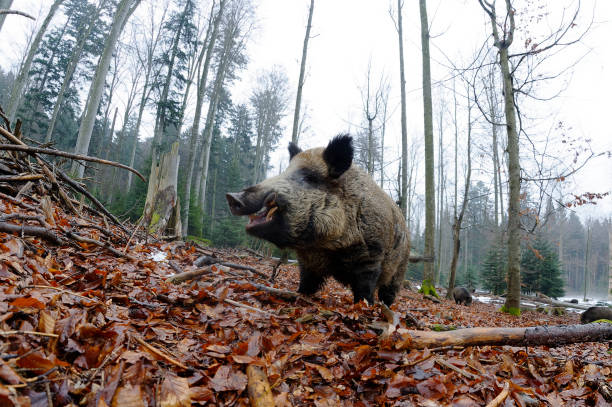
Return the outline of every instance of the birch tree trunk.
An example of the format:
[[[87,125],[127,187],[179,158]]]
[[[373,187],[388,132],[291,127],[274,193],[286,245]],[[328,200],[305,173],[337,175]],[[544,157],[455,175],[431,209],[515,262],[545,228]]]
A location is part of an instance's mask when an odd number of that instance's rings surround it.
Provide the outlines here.
[[[80,36],[71,56],[63,81],[55,103],[54,108],[50,122],[48,126],[45,138],[45,143],[49,143],[51,140],[60,109],[63,105],[65,94],[72,80],[73,75],[75,71],[82,54],[87,41],[92,32],[95,27],[95,23],[99,16],[103,6],[106,4],[107,0],[102,0],[91,16],[87,23],[88,25],[87,30],[80,29],[79,32]]]
[[[192,182],[194,173],[196,151],[198,150],[198,140],[202,108],[204,100],[209,69],[215,43],[218,36],[218,29],[223,13],[226,1],[221,0],[219,4],[219,9],[213,21],[209,25],[212,31],[208,33],[205,41],[206,47],[206,56],[204,60],[204,65],[199,79],[195,113],[191,131],[185,187],[182,203],[182,222],[183,228],[182,235],[187,236],[188,232]],[[212,7],[214,9],[214,1]]]
[[[74,153],[87,155],[95,120],[104,89],[104,84],[117,43],[127,21],[141,0],[121,0],[118,5],[113,21],[110,32],[107,38],[102,55],[99,60],[89,92],[88,100],[85,110],[86,112],[80,127]],[[73,161],[72,172],[77,178],[83,178],[84,167],[76,161]]]
[[[297,91],[292,132],[292,142],[296,144],[298,143],[298,127],[300,119],[300,110],[302,94],[302,90],[304,83],[305,68],[307,55],[308,42],[310,37],[310,32],[312,23],[312,19],[314,7],[314,0],[311,0],[309,11],[308,23],[307,26],[303,44],[302,57]]]
[[[30,69],[35,55],[39,47],[43,37],[54,15],[64,0],[55,0],[31,44],[26,57],[13,84],[8,104],[6,108],[6,114],[10,121],[14,122],[16,113],[22,98],[25,85],[29,76]]]
[[[402,145],[401,172],[401,183],[400,206],[403,214],[406,219],[408,213],[407,206],[408,182],[408,164],[407,160],[408,152],[407,129],[406,100],[406,85],[404,63],[403,40],[402,13],[402,0],[397,0],[397,7],[398,11],[397,20],[397,28],[399,47],[400,73],[401,108],[401,123]]]
[[[431,80],[430,62],[429,41],[429,31],[426,6],[426,0],[419,0],[420,9],[421,25],[422,58],[423,66],[423,85],[424,119],[425,155],[425,235],[424,256],[428,258],[434,258],[435,236],[435,198],[434,165],[433,136],[432,111]],[[430,289],[435,293],[434,281],[434,269],[432,260],[424,263],[423,285],[422,289],[426,294],[430,294],[427,286],[430,285]]]
[[[0,9],[9,10],[11,7],[13,0],[0,0]],[[1,16],[0,14],[0,30],[1,32],[6,16],[6,14],[2,14]]]

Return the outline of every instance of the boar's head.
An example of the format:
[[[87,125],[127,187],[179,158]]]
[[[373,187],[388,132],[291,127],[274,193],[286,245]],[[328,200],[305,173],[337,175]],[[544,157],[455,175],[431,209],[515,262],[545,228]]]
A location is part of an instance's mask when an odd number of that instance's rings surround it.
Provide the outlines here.
[[[340,187],[344,181],[342,176],[351,166],[353,158],[352,138],[347,135],[339,135],[329,142],[327,148],[315,148],[303,152],[294,142],[289,145],[290,162],[286,170],[279,175],[267,179],[256,185],[248,187],[237,193],[227,193],[226,198],[233,215],[249,215],[249,221],[246,227],[247,233],[269,241],[280,247],[305,248],[316,245],[320,247],[339,238],[344,231],[347,223],[340,196]]]

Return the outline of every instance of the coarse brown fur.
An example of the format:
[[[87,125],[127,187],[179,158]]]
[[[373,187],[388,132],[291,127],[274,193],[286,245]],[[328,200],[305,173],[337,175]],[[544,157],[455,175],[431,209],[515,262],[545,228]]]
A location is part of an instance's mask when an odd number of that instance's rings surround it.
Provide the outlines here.
[[[291,161],[288,167],[282,174],[265,180],[236,194],[228,194],[228,200],[233,213],[239,215],[262,213],[257,221],[247,226],[247,231],[251,234],[296,251],[300,265],[300,293],[315,294],[328,276],[332,276],[340,282],[351,287],[356,302],[364,298],[372,304],[374,291],[378,288],[378,298],[388,305],[392,303],[403,281],[410,250],[409,234],[400,209],[395,203],[374,181],[370,176],[352,162],[353,151],[350,136],[338,136],[325,148],[315,148],[303,152],[295,145],[290,146]],[[264,214],[272,212],[269,220],[263,221]]]

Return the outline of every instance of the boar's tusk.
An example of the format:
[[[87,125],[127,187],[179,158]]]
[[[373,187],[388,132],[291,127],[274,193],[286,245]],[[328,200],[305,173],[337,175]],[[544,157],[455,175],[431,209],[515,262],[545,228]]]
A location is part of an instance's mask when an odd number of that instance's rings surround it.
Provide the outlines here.
[[[269,221],[274,213],[278,208],[277,206],[273,206],[269,211],[266,217],[266,221]]]

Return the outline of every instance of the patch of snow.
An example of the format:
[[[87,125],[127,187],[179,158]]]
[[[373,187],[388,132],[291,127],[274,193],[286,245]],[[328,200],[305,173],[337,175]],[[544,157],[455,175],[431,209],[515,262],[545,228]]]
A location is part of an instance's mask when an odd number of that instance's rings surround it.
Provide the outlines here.
[[[160,262],[166,260],[167,256],[167,255],[165,252],[161,251],[157,251],[153,253],[152,253],[150,257],[153,261]]]

